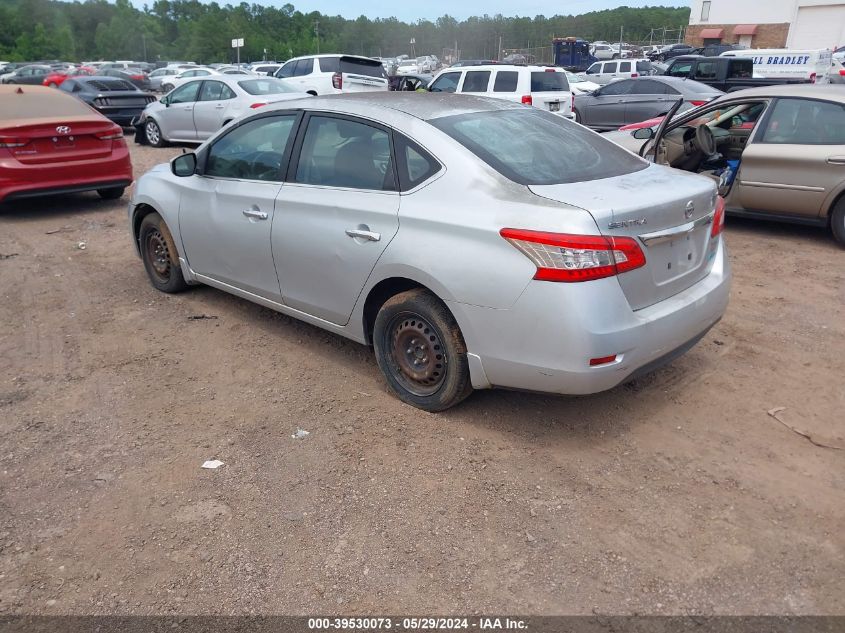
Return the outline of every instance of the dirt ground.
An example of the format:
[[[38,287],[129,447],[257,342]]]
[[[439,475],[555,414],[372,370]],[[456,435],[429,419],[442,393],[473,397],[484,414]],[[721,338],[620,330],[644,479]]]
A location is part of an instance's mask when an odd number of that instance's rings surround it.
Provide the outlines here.
[[[0,614],[512,613],[533,614],[845,614],[845,451],[819,447],[786,426],[805,431],[819,444],[845,446],[845,253],[824,230],[729,219],[726,233],[736,276],[726,318],[690,353],[657,373],[598,396],[566,398],[500,391],[478,392],[458,408],[440,415],[424,414],[390,397],[369,349],[208,287],[169,297],[152,289],[129,241],[125,198],[110,203],[84,194],[5,207],[0,219]],[[180,151],[132,146],[137,174]],[[226,464],[218,470],[201,470],[202,461],[218,458]],[[290,437],[299,427],[311,432],[304,440]]]

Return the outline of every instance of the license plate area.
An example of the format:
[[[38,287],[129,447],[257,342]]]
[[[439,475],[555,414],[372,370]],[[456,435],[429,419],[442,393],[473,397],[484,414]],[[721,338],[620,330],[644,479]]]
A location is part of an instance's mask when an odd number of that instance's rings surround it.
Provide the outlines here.
[[[558,101],[554,101],[552,102],[548,102],[549,111],[554,112],[558,112],[560,109],[560,102]]]
[[[53,149],[61,150],[68,149],[73,149],[76,145],[74,136],[65,136],[61,137],[53,137],[52,141],[53,143]]]
[[[673,239],[648,247],[646,257],[650,262],[656,284],[662,284],[671,283],[699,270],[704,265],[710,229],[709,225],[700,227],[691,232]]]

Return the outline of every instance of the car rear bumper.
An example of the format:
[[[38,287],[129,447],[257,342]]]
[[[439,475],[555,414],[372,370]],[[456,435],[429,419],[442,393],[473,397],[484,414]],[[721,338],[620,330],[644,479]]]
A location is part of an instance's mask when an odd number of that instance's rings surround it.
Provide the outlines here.
[[[469,352],[472,382],[475,388],[501,387],[562,394],[589,394],[604,391],[670,362],[690,349],[720,320],[728,304],[731,275],[725,247],[722,241],[717,249],[710,275],[689,288],[659,303],[637,311],[631,309],[616,278],[610,278],[583,283],[566,284],[532,281],[511,309],[501,310],[448,302],[464,334]],[[600,366],[590,366],[590,360],[615,355],[617,360]]]
[[[124,147],[113,152],[111,156],[95,160],[79,161],[38,165],[23,165],[14,158],[0,157],[0,202],[6,202],[18,199],[130,186],[133,179],[132,168],[128,152],[124,142]]]

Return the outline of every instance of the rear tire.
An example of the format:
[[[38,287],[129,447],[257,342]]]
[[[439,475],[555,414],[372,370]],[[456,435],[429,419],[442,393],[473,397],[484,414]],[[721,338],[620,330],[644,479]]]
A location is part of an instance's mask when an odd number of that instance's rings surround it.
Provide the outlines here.
[[[144,125],[144,133],[148,143],[154,147],[162,147],[167,143],[164,139],[159,126],[154,119],[148,119]]]
[[[48,85],[48,87],[52,88],[56,88],[59,86],[54,82],[50,82]]]
[[[414,289],[399,294],[387,300],[379,311],[374,324],[373,338],[376,360],[390,388],[399,399],[415,407],[431,412],[439,412],[458,404],[472,392],[466,346],[458,325],[446,306],[435,296],[425,289]]]
[[[575,122],[581,124],[582,124],[582,118],[578,110],[573,110],[575,118]]]
[[[832,211],[830,220],[832,233],[839,244],[845,247],[845,196],[843,196],[837,202]]]
[[[99,196],[103,199],[108,200],[113,200],[121,198],[123,196],[125,189],[124,187],[113,187],[115,188],[98,189],[97,192]]]
[[[139,243],[141,255],[145,268],[152,285],[159,291],[167,293],[177,293],[185,290],[188,286],[183,277],[177,251],[173,240],[165,221],[156,213],[151,213],[143,218],[139,231]]]

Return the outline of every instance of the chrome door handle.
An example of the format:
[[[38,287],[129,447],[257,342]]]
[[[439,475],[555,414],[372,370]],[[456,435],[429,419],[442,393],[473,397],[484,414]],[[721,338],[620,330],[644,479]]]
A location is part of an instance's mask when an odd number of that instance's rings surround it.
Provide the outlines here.
[[[845,156],[832,156],[827,158],[827,163],[835,165],[845,165]]]
[[[379,233],[373,232],[368,230],[358,229],[348,229],[344,232],[348,235],[347,236],[355,238],[359,238],[370,241],[379,241],[381,237]]]
[[[265,220],[269,217],[268,213],[255,209],[247,209],[242,211],[243,215],[247,217],[261,220]]]
[[[187,110],[192,110],[193,108],[193,106],[186,106],[182,109]]]

